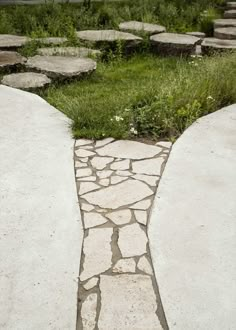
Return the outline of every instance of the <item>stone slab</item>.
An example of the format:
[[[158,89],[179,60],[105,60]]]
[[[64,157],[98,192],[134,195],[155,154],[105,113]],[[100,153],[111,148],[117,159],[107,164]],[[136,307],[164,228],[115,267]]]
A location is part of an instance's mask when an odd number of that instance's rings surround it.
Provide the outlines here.
[[[13,49],[14,50],[18,48],[23,47],[26,43],[30,41],[30,38],[22,36],[13,35],[7,34],[0,34],[0,49],[9,50]]]
[[[114,276],[101,275],[100,285],[101,295],[101,309],[98,321],[98,326],[99,330],[144,330],[163,330],[156,314],[157,306],[156,299],[152,285],[152,281],[150,276],[134,274],[123,274]],[[111,297],[115,297],[115,299],[111,299]]]
[[[233,9],[229,10],[228,10],[224,12],[224,18],[229,19],[235,19],[236,17],[236,8],[235,10]]]
[[[21,66],[25,63],[26,59],[18,53],[17,52],[9,51],[0,51],[0,71],[8,71],[14,69],[15,69],[19,66]]]
[[[143,32],[149,35],[165,32],[166,30],[167,29],[163,26],[155,24],[146,23],[138,21],[126,21],[128,22],[123,22],[119,24],[119,29],[123,31],[129,31],[139,33],[139,32]]]
[[[51,47],[53,48],[46,47],[48,48],[40,48],[37,50],[37,54],[39,55],[46,56],[69,56],[86,58],[87,57],[97,57],[101,56],[101,51],[87,48],[83,47]]]
[[[226,28],[218,28],[214,30],[214,37],[220,39],[236,39],[236,27],[228,27]]]
[[[83,234],[74,178],[73,150],[74,142],[71,136],[69,120],[62,114],[38,96],[4,86],[0,86],[0,183],[1,218],[0,225],[0,267],[1,271],[0,282],[0,328],[9,330],[20,329],[76,329],[78,279],[82,239]]]
[[[182,330],[187,329],[210,329],[219,330],[236,328],[236,264],[236,205],[235,201],[236,191],[236,173],[235,169],[236,157],[236,105],[232,105],[200,119],[194,124],[175,142],[161,180],[155,200],[148,230],[151,253],[164,309],[170,329]]]
[[[7,75],[4,76],[2,80],[2,84],[5,85],[15,88],[26,90],[32,90],[46,87],[47,86],[51,83],[51,79],[49,79],[46,75],[38,73],[32,72],[27,72],[23,73],[18,73]]]
[[[49,78],[60,79],[77,78],[82,76],[85,74],[89,74],[93,72],[96,68],[96,62],[91,59],[86,58],[82,58],[61,56],[44,56],[36,55],[36,56],[29,58],[26,63],[26,67],[30,70],[35,70],[38,72],[46,74]]]
[[[229,50],[236,50],[236,40],[232,40],[212,38],[205,38],[202,44],[202,53],[205,54],[210,55],[215,53],[213,52],[221,52]]]
[[[214,20],[214,28],[229,27],[236,27],[236,19],[218,19]]]
[[[227,2],[227,8],[230,9],[236,9],[236,2]]]

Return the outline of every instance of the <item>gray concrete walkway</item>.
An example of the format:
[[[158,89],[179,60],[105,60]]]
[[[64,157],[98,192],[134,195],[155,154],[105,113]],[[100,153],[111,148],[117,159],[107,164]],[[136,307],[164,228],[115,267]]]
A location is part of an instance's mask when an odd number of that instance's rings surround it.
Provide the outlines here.
[[[236,184],[236,105],[233,105],[199,120],[186,131],[174,145],[160,184],[155,200],[149,228],[150,247],[162,301],[169,328],[179,330],[232,330],[236,329]]]
[[[82,238],[81,220],[77,201],[73,159],[73,150],[74,142],[70,134],[69,122],[64,115],[50,106],[38,96],[0,85],[0,330],[46,330],[59,329],[74,330],[76,325],[78,279]]]

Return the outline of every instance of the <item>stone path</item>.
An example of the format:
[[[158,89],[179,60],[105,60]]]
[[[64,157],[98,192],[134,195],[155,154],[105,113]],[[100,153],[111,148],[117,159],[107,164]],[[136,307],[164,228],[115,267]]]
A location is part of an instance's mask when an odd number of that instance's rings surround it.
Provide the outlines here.
[[[171,143],[167,142],[161,142],[154,146],[132,141],[115,141],[109,138],[101,141],[94,142],[90,140],[77,140],[75,146],[75,172],[78,190],[78,194],[82,215],[84,231],[84,237],[80,273],[78,322],[77,329],[98,329],[103,330],[121,329],[134,330],[141,329],[149,330],[168,329],[165,319],[152,266],[152,262],[148,243],[147,228],[153,200],[158,183],[170,151]]]
[[[158,283],[163,305],[169,328],[178,330],[191,329],[209,330],[236,329],[236,263],[236,205],[235,201],[236,191],[236,104],[235,104],[200,119],[184,132],[182,136],[175,142],[162,177],[154,203],[148,232],[149,236],[154,268],[158,276]]]

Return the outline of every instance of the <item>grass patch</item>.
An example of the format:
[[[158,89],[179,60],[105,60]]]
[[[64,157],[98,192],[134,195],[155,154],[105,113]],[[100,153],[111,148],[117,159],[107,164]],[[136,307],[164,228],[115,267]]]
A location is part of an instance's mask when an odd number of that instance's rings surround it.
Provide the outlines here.
[[[236,102],[236,53],[208,58],[192,58],[188,60],[183,59],[154,57],[150,55],[138,55],[128,60],[123,59],[106,64],[100,62],[96,73],[86,80],[74,82],[63,86],[54,86],[49,88],[43,96],[50,103],[70,117],[73,122],[72,128],[75,137],[101,138],[111,136],[117,138],[150,137],[154,139],[162,138],[175,139],[190,125],[198,118],[221,108],[222,107]]]

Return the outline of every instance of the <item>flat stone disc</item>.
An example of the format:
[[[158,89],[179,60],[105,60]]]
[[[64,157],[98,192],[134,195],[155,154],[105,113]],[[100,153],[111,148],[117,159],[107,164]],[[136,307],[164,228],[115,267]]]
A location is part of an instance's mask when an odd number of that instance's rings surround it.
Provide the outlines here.
[[[119,29],[125,31],[126,31],[144,32],[151,35],[154,34],[161,33],[166,31],[166,28],[163,26],[155,24],[145,23],[137,21],[127,21],[129,22],[124,22],[119,24]]]
[[[19,54],[20,53],[9,51],[0,51],[0,71],[11,69],[17,66],[18,65],[22,65],[27,60]]]
[[[85,58],[83,57],[93,56],[98,57],[101,55],[101,51],[93,49],[91,49],[83,47],[54,47],[50,48],[46,47],[48,48],[39,48],[37,51],[38,54],[44,56],[69,56],[80,57]]]
[[[236,39],[236,27],[228,27],[224,28],[221,28],[215,29],[214,34],[215,38],[222,39],[230,39],[228,40]]]
[[[34,40],[38,41],[43,44],[48,45],[52,44],[57,45],[62,44],[68,41],[68,39],[64,37],[49,37],[45,38],[37,38]]]
[[[52,78],[64,79],[69,78],[73,78],[81,76],[83,74],[88,74],[92,72],[96,69],[96,62],[91,59],[79,58],[74,57],[50,56],[43,56],[37,55],[28,59],[26,64],[27,68],[32,70],[36,70],[38,72],[44,73],[48,76]]]
[[[188,32],[185,34],[192,36],[194,36],[203,40],[206,36],[207,35],[203,32],[194,31],[192,32]]]
[[[213,52],[217,51],[232,50],[236,50],[236,40],[231,40],[212,38],[205,38],[202,44],[202,53],[205,54],[210,54]]]
[[[49,84],[50,84],[51,81],[46,75],[38,73],[32,72],[26,72],[24,73],[19,73],[7,75],[4,76],[2,80],[2,84],[15,88],[26,90],[36,89],[38,88],[42,88]]]
[[[30,38],[23,36],[12,35],[6,34],[0,34],[0,49],[15,49],[23,46],[28,42],[30,41]]]
[[[215,20],[214,21],[214,26],[215,28],[226,27],[236,27],[236,19],[217,19]]]
[[[229,18],[236,18],[236,10],[227,10],[226,12],[225,10],[224,17],[224,18],[228,19]]]

